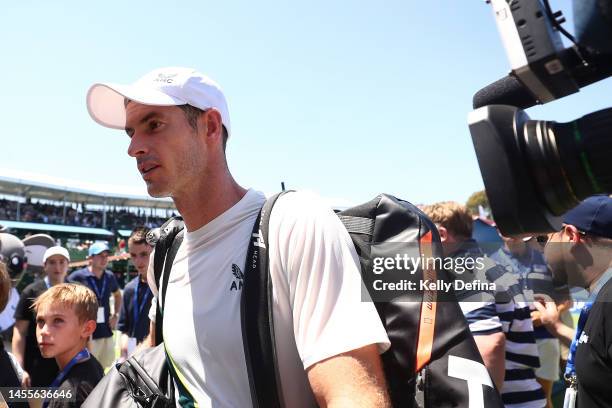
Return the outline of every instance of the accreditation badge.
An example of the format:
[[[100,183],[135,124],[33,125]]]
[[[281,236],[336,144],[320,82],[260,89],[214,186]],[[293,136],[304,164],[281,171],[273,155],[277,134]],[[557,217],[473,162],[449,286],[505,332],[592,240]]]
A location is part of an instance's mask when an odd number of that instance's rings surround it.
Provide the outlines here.
[[[96,323],[105,323],[105,312],[104,307],[98,307]]]

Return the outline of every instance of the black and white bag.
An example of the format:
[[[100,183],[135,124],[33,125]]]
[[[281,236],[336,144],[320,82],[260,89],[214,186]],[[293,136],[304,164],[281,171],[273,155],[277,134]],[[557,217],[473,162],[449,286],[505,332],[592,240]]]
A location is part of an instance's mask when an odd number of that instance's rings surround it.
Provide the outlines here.
[[[453,293],[430,290],[412,290],[390,299],[374,303],[391,342],[391,348],[381,356],[392,402],[394,407],[449,408],[503,408],[503,403],[483,363],[466,321]],[[270,277],[266,247],[270,215],[281,192],[267,200],[256,220],[247,254],[241,304],[242,332],[253,406],[260,408],[283,407],[274,339],[274,328],[272,312],[272,281]],[[374,255],[372,249],[376,245],[376,256],[394,257],[402,245],[441,257],[441,244],[435,225],[417,208],[408,202],[383,194],[364,204],[339,212],[338,216],[348,230],[360,259],[363,277],[367,287]],[[162,265],[167,269],[178,246],[174,240],[182,227],[181,219],[171,219],[162,228],[162,234],[156,246],[154,269],[160,292],[164,294],[168,273],[161,273]],[[452,278],[445,271],[420,267],[412,280],[428,279],[434,281],[452,282]]]

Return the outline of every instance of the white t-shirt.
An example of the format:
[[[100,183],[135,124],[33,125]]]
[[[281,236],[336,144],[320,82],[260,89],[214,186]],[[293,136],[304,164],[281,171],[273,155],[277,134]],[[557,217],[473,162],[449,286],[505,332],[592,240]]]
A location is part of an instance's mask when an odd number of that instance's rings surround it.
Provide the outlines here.
[[[362,284],[358,259],[350,237],[335,214],[311,193],[295,192],[286,195],[277,201],[271,215],[268,247],[273,288],[273,308],[277,353],[282,391],[287,407],[313,407],[315,403],[304,369],[327,358],[371,344],[378,344],[380,353],[389,348],[389,341],[373,303],[361,301]],[[240,301],[245,260],[253,224],[265,199],[262,193],[250,190],[239,202],[211,222],[195,231],[188,231],[174,261],[166,296],[163,329],[166,348],[183,387],[188,391],[200,407],[247,407],[252,406],[242,339],[240,316]],[[151,266],[149,283],[154,286]]]

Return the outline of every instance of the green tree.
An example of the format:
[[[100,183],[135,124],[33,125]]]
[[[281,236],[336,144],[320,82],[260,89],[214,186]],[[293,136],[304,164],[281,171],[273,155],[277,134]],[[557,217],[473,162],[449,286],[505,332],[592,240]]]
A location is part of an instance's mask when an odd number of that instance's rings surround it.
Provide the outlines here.
[[[466,206],[473,214],[478,215],[479,213],[478,207],[481,206],[490,214],[490,207],[486,193],[484,190],[475,192],[470,196],[466,202]]]

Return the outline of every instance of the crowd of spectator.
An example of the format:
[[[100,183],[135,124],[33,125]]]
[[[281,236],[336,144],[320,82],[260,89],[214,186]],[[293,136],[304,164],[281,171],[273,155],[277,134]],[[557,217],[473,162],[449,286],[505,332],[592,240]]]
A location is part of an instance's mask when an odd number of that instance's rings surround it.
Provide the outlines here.
[[[0,199],[0,220],[34,222],[50,224],[113,229],[111,230],[130,229],[135,225],[142,225],[152,228],[160,226],[170,216],[175,214],[168,214],[168,217],[161,216],[147,215],[148,210],[142,209],[130,209],[110,207],[106,212],[106,225],[104,225],[104,216],[101,210],[88,209],[85,204],[69,204],[64,211],[64,205],[58,205],[40,202],[33,202],[29,199],[19,205],[17,201],[5,199]]]

